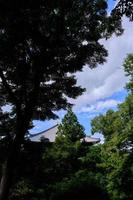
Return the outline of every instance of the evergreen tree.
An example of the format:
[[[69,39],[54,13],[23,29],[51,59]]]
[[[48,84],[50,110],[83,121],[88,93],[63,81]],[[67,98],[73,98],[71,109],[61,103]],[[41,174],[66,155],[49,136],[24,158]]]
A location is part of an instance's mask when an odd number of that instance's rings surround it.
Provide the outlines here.
[[[69,108],[67,112],[67,113],[63,119],[61,124],[59,126],[58,130],[57,135],[60,136],[64,137],[71,142],[74,142],[79,141],[79,140],[84,138],[85,136],[84,129],[82,125],[80,125],[76,116],[73,112],[71,108]]]
[[[47,171],[48,168],[51,169],[51,174],[53,174],[53,179],[54,183],[55,181],[63,179],[64,177],[68,177],[73,173],[79,169],[80,167],[81,162],[79,158],[85,155],[85,148],[83,148],[82,142],[79,140],[85,136],[84,132],[84,128],[79,123],[75,114],[73,113],[71,108],[69,108],[66,115],[64,117],[61,124],[59,126],[55,143],[51,146],[53,147],[47,149],[47,150],[44,154],[44,167],[45,165]]]
[[[79,123],[76,116],[73,112],[71,108],[69,108],[60,125],[59,126],[55,143],[54,142],[50,148],[49,146],[43,156],[44,166],[43,174],[45,178],[47,185],[45,188],[46,189],[47,199],[68,199],[66,198],[73,199],[83,199],[86,195],[90,194],[91,195],[85,198],[91,199],[95,199],[99,200],[104,198],[108,199],[107,194],[106,196],[106,191],[103,187],[102,178],[101,167],[96,166],[101,163],[100,154],[99,156],[100,150],[100,146],[91,146],[88,144],[81,141],[85,136],[84,129]],[[95,190],[96,194],[93,194]]]

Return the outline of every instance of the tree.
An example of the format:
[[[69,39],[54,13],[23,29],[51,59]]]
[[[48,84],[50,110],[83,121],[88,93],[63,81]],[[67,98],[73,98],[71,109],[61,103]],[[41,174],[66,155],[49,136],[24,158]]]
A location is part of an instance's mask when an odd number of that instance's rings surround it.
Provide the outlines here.
[[[84,128],[79,123],[75,114],[73,113],[71,108],[69,108],[60,125],[59,126],[57,134],[56,140],[50,149],[49,146],[47,150],[44,154],[44,161],[45,171],[47,172],[48,169],[50,169],[48,173],[54,174],[51,178],[54,182],[58,180],[58,181],[64,178],[64,177],[68,177],[73,173],[79,169],[80,167],[81,160],[79,158],[86,154],[85,149],[85,148],[80,140],[82,137],[83,139],[85,135],[84,132]],[[50,176],[49,174],[48,177]]]
[[[129,94],[124,103],[120,104],[118,108],[118,111],[109,111],[104,115],[95,118],[92,122],[92,127],[93,133],[96,132],[100,132],[104,135],[105,139],[105,142],[101,149],[101,154],[102,164],[100,164],[105,174],[104,175],[106,178],[106,187],[110,195],[112,200],[122,199],[124,200],[133,198],[133,192],[128,192],[133,190],[132,186],[133,184],[132,180],[133,174],[132,165],[133,159],[132,161],[133,151],[133,117],[132,113],[133,109],[133,95]]]
[[[129,54],[125,61],[123,65],[126,73],[126,75],[130,76],[130,79],[126,86],[129,92],[129,93],[124,102],[118,106],[118,110],[116,111],[109,110],[106,114],[95,118],[92,122],[92,133],[99,132],[103,134],[105,138],[105,143],[102,147],[101,154],[103,161],[101,165],[105,171],[106,183],[106,187],[110,195],[112,200],[123,199],[121,200],[133,199],[133,193],[128,191],[133,191],[133,164],[132,166],[133,158],[133,55]]]
[[[3,169],[3,175],[1,179],[0,192],[0,200],[4,200],[8,198],[8,192],[10,187],[14,169],[16,164],[16,160],[21,150],[21,144],[32,120],[37,119],[55,118],[56,116],[53,111],[65,108],[68,104],[66,96],[74,98],[82,93],[84,90],[76,85],[76,78],[71,74],[77,71],[81,71],[84,64],[88,64],[91,68],[95,67],[97,63],[102,64],[105,60],[107,53],[103,46],[99,43],[99,39],[103,38],[105,30],[103,24],[105,23],[107,16],[107,5],[104,0],[90,1],[87,0],[83,1],[62,0],[56,1],[46,1],[42,0],[36,1],[31,1],[1,0],[0,3],[0,90],[1,96],[0,101],[1,106],[9,104],[11,108],[12,117],[14,121],[12,129],[12,140],[9,146],[9,151],[8,156],[5,160],[5,165]]]
[[[85,137],[84,129],[82,125],[80,125],[76,116],[73,112],[71,108],[69,108],[67,112],[67,113],[63,119],[61,124],[59,125],[58,129],[57,136],[61,136],[64,137],[71,142],[75,142],[80,140],[81,139]]]
[[[103,187],[103,180],[101,170],[102,172],[102,168],[97,166],[101,163],[101,159],[99,154],[101,149],[100,146],[93,146],[81,141],[85,136],[83,127],[79,123],[75,114],[73,113],[71,108],[69,108],[60,125],[57,134],[56,140],[51,147],[48,147],[44,153],[43,158],[44,163],[43,164],[43,176],[47,184],[45,186],[46,199],[83,199],[87,195],[89,199],[103,199],[106,195],[106,200],[107,198],[106,191]]]

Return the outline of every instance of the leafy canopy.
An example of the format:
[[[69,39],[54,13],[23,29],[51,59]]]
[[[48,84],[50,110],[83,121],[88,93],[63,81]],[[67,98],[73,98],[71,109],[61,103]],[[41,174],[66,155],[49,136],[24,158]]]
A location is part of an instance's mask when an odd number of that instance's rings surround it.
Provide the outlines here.
[[[126,73],[130,78],[130,79],[126,86],[129,92],[129,93],[124,102],[118,106],[117,111],[109,110],[105,115],[101,115],[97,117],[92,120],[92,133],[99,132],[103,134],[105,138],[105,142],[102,148],[101,152],[102,162],[101,166],[105,171],[106,183],[106,187],[110,195],[112,200],[122,199],[123,200],[128,199],[133,199],[133,193],[130,191],[133,191],[133,164],[132,166],[133,158],[133,55],[129,54],[125,60],[123,65]]]
[[[0,59],[1,94],[3,94],[2,105],[10,103],[21,110],[22,115],[28,107],[34,107],[34,117],[42,119],[47,117],[53,117],[56,115],[51,111],[65,107],[67,103],[65,96],[68,96],[74,98],[84,91],[79,87],[75,86],[76,80],[74,76],[69,74],[82,70],[83,64],[89,64],[90,67],[95,67],[99,63],[103,63],[107,54],[106,49],[98,42],[103,36],[101,26],[107,16],[106,10],[107,6],[105,1],[71,1],[73,0],[65,1],[63,0],[50,2],[41,0],[33,2],[29,1],[9,1],[0,1]],[[86,40],[86,46],[84,43]]]

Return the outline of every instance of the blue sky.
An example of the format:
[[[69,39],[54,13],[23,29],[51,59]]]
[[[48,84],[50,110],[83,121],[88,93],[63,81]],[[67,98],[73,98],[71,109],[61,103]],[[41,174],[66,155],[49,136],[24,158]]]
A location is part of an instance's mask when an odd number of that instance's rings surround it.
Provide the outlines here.
[[[108,9],[109,11],[113,9],[114,6],[116,1],[114,0],[108,0]]]
[[[77,84],[82,86],[86,88],[86,92],[75,100],[70,101],[75,104],[73,110],[77,116],[80,123],[84,126],[86,134],[90,134],[91,130],[90,123],[93,118],[98,115],[105,113],[109,109],[117,109],[117,105],[123,102],[127,94],[126,90],[124,89],[125,85],[129,78],[125,76],[122,64],[128,53],[133,53],[133,23],[127,19],[123,17],[123,27],[126,29],[123,35],[117,38],[114,34],[109,40],[102,40],[101,42],[105,47],[108,51],[109,55],[105,64],[98,67],[92,70],[87,66],[84,66],[83,72],[76,73],[77,80]],[[60,122],[66,112],[63,111],[58,112],[60,118],[57,120],[53,120],[42,122],[38,121],[34,121],[35,127],[31,131],[32,133],[36,133],[46,129]],[[116,1],[109,0],[110,10],[113,6]]]

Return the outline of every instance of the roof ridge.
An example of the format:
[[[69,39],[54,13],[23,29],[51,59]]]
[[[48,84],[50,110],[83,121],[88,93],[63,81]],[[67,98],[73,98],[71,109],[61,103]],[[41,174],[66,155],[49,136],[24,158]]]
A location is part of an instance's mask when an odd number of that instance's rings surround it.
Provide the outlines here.
[[[85,137],[88,137],[94,139],[101,139],[96,137],[86,135]]]
[[[57,124],[53,126],[52,127],[38,133],[32,134],[30,134],[30,138],[34,137],[35,136],[39,135],[48,131],[56,127],[57,126],[59,125]]]

